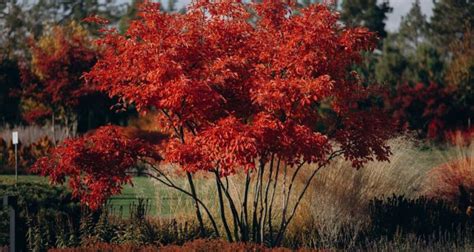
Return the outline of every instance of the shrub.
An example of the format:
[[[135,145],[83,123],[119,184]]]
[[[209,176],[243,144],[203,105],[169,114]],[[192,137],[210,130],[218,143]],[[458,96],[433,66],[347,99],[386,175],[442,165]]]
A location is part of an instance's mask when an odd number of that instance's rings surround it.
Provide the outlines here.
[[[448,158],[447,156],[445,163],[433,168],[429,173],[424,184],[424,193],[431,198],[442,199],[452,204],[457,206],[460,211],[464,213],[474,206],[474,137],[470,134],[465,134],[458,132],[449,136],[450,141],[457,145]]]
[[[194,222],[183,219],[179,220],[171,219],[154,219],[147,217],[148,206],[145,201],[141,200],[130,206],[130,217],[124,219],[114,215],[112,208],[106,205],[94,212],[85,207],[81,207],[77,200],[73,199],[71,193],[60,187],[52,187],[48,185],[32,183],[19,183],[16,187],[12,184],[0,184],[0,195],[18,195],[17,229],[18,233],[17,240],[20,251],[42,251],[56,247],[66,247],[89,246],[99,243],[132,244],[137,246],[148,245],[159,245],[176,244],[180,245],[200,237],[199,226]],[[6,211],[0,210],[0,246],[8,244],[8,216]],[[209,234],[213,233],[209,230]]]
[[[394,118],[397,122],[400,128],[406,130],[406,129],[416,131],[420,137],[424,137],[435,140],[446,140],[445,137],[448,132],[456,130],[471,131],[470,118],[472,113],[470,105],[462,104],[457,103],[457,96],[463,92],[449,87],[445,87],[439,84],[433,83],[426,84],[424,83],[418,83],[415,85],[405,84],[401,84],[397,86],[394,93],[388,99]]]
[[[79,223],[80,210],[80,206],[78,202],[72,199],[72,195],[63,188],[31,183],[19,183],[17,186],[4,184],[0,184],[0,195],[14,195],[18,196],[17,229],[18,234],[17,239],[18,249],[23,251],[30,250],[43,250],[57,245],[73,246],[78,244],[76,240]],[[0,229],[3,237],[9,229]],[[5,244],[6,240],[2,240],[1,244]]]
[[[369,237],[385,237],[390,240],[398,236],[414,235],[419,238],[437,237],[440,235],[452,235],[454,239],[458,228],[465,229],[470,223],[470,219],[464,214],[460,213],[450,205],[445,202],[426,198],[408,199],[402,196],[394,196],[384,199],[376,199],[371,202],[369,207],[371,224]]]

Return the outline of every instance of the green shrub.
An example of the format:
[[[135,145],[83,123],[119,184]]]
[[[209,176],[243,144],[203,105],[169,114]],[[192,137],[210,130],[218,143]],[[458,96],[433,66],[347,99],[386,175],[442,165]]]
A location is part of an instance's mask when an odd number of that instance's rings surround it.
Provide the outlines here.
[[[19,183],[17,186],[9,184],[0,184],[0,195],[9,195],[18,197],[17,213],[17,239],[18,249],[24,251],[42,251],[48,248],[58,246],[65,247],[78,245],[77,238],[79,224],[80,206],[76,200],[72,199],[72,195],[62,187],[53,187],[44,184],[30,183]],[[0,245],[4,245],[8,244],[8,228],[0,228]],[[0,226],[8,225],[8,218],[1,218]]]

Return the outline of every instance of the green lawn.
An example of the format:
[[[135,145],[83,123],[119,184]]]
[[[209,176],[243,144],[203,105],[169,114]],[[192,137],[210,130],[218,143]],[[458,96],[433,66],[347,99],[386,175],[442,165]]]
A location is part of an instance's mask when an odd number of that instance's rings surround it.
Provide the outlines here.
[[[146,177],[133,177],[133,186],[126,185],[120,195],[113,196],[109,201],[110,208],[115,213],[126,217],[129,216],[130,208],[131,204],[136,204],[139,198],[146,199],[149,205],[149,214],[165,216],[170,215],[175,210],[173,206],[182,203],[183,207],[189,205],[190,201],[187,197],[177,193],[169,192],[172,191],[162,185],[158,186],[154,185],[153,181]],[[43,177],[32,175],[20,175],[18,178],[18,182],[43,183],[48,183],[47,179]],[[7,183],[14,183],[15,179],[15,175],[0,175],[0,184]],[[156,193],[158,190],[159,194]]]

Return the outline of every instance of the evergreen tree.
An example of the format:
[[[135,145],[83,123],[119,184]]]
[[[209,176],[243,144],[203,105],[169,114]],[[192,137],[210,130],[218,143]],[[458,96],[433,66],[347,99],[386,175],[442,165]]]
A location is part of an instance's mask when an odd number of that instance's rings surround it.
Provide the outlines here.
[[[378,83],[386,85],[395,86],[399,81],[403,79],[409,63],[407,58],[402,55],[401,49],[396,41],[397,41],[397,34],[389,34],[383,46],[382,55],[378,58],[378,62],[376,63],[375,70],[376,79]]]
[[[19,106],[19,98],[12,96],[12,93],[14,90],[19,88],[20,78],[20,71],[17,62],[4,57],[5,58],[0,58],[0,123],[2,124],[7,123],[11,125],[18,123],[20,119]]]
[[[428,23],[426,17],[421,10],[420,1],[416,0],[413,4],[408,14],[402,18],[399,29],[398,33],[397,38],[400,44],[400,48],[404,49],[404,56],[408,53],[414,53],[417,47],[422,43],[426,41],[428,33]]]
[[[391,35],[387,38],[383,47],[383,52],[375,68],[377,80],[388,84],[394,86],[398,84],[407,82],[412,83],[420,82],[427,83],[434,81],[441,85],[443,78],[443,63],[438,52],[433,46],[428,39],[428,23],[421,10],[420,0],[416,0],[407,15],[402,18],[398,32]]]
[[[446,56],[448,56],[449,49],[448,45],[455,40],[463,37],[464,32],[467,30],[467,27],[474,27],[474,1],[470,0],[438,0],[434,2],[433,15],[431,18],[430,29],[430,38],[431,40],[437,48],[441,52]]]
[[[377,4],[377,0],[345,0],[342,2],[341,19],[346,25],[351,27],[358,26],[364,26],[368,28],[372,31],[377,32],[379,37],[384,38],[387,36],[387,32],[385,30],[386,21],[388,13],[392,12],[392,8],[389,6],[389,2],[386,0],[379,4]]]

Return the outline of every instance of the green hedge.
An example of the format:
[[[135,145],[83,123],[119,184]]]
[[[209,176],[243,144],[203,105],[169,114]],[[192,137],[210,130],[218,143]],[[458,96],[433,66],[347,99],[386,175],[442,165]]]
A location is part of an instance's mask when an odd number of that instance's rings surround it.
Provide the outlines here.
[[[73,199],[71,193],[61,187],[53,187],[46,184],[32,183],[20,183],[16,186],[11,184],[0,184],[0,196],[9,195],[18,197],[17,214],[17,244],[19,250],[24,251],[30,250],[40,251],[45,250],[50,247],[61,245],[69,246],[78,244],[74,237],[77,237],[79,226],[81,211],[79,202]],[[8,244],[8,218],[1,218],[0,239],[0,246]],[[7,212],[3,209],[2,213],[6,216]]]

